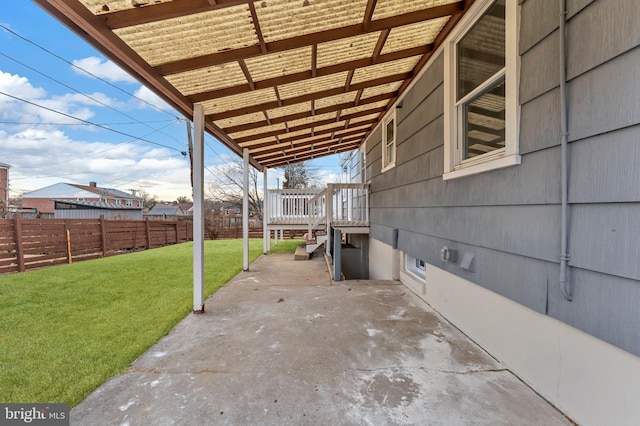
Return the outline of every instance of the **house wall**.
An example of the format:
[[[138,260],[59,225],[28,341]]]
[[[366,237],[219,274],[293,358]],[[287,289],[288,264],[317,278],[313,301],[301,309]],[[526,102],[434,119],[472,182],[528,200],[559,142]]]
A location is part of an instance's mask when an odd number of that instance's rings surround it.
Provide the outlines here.
[[[396,167],[381,173],[381,132],[379,126],[367,140],[367,175],[371,184],[370,213],[370,277],[393,277],[390,267],[394,229],[398,229],[398,250],[427,262],[429,270],[443,273],[427,274],[426,287],[414,289],[430,302],[438,295],[428,290],[431,284],[446,293],[453,281],[465,282],[469,289],[483,289],[508,305],[516,302],[521,311],[544,319],[535,332],[544,333],[548,327],[587,333],[606,349],[608,343],[636,356],[640,355],[640,222],[640,83],[640,28],[637,24],[640,2],[633,0],[568,0],[567,51],[569,144],[570,259],[569,281],[573,289],[573,302],[564,299],[559,287],[561,165],[560,146],[558,0],[529,0],[522,2],[519,47],[521,58],[519,101],[521,105],[520,128],[520,165],[443,182],[444,134],[444,61],[442,51],[437,51],[422,75],[403,97],[402,108],[397,109]],[[562,387],[563,398],[556,398],[560,370],[551,371],[552,381],[540,372],[546,362],[561,362],[561,352],[548,350],[563,334],[548,341],[538,339],[531,349],[543,356],[536,367],[523,369],[516,355],[495,342],[488,342],[486,348],[511,366],[544,395],[577,417],[587,413],[588,400],[576,388]],[[584,362],[578,349],[563,354],[574,358],[585,377],[584,383],[594,384],[592,368],[609,369],[594,359]],[[502,328],[492,328],[497,341],[516,347],[529,338],[516,328],[501,336]],[[459,313],[456,307],[474,300],[469,291],[447,293],[450,298],[442,313]],[[615,388],[609,388],[621,401],[608,400],[617,407],[640,395],[637,385],[622,397]],[[446,245],[458,251],[457,263],[440,262],[440,248]],[[512,310],[502,309],[493,319],[509,328]],[[485,312],[469,310],[467,323],[479,323]],[[466,255],[474,255],[469,269],[462,269],[459,261]],[[611,355],[611,361],[629,365],[626,356]],[[467,330],[473,339],[478,330],[472,327]],[[589,413],[581,421],[594,424]],[[620,375],[612,372],[613,387]],[[535,357],[525,358],[535,363]]]
[[[34,198],[22,197],[22,208],[37,208],[39,212],[50,213],[55,213],[55,203],[52,199],[46,198]],[[100,197],[94,198],[84,198],[85,201],[100,201]],[[60,197],[55,199],[75,201],[77,198],[68,198]]]
[[[39,212],[54,213],[54,202],[48,199],[28,198],[22,198],[22,208],[27,209],[36,208]]]

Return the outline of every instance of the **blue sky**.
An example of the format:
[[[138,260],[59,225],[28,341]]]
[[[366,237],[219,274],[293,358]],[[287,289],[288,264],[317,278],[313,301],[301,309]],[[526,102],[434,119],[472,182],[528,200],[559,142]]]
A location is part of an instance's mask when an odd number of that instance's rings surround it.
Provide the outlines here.
[[[181,154],[187,150],[187,133],[184,118],[74,34],[30,1],[0,1],[0,129],[0,162],[10,164],[10,195],[14,197],[26,192],[60,182],[84,184],[94,180],[99,185],[123,190],[140,189],[163,200],[172,200],[179,196],[191,196],[188,158]],[[214,138],[207,135],[205,148],[206,162],[205,181],[215,183],[221,180],[216,172],[234,155]],[[307,163],[323,182],[340,180],[339,157],[334,155]],[[274,188],[278,177],[282,182],[282,172],[273,169],[270,173],[269,186]]]

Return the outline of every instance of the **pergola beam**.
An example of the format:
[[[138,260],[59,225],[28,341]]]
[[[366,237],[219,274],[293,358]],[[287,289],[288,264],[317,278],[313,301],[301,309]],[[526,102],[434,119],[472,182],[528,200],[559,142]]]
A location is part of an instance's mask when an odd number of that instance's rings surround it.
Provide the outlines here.
[[[241,84],[220,89],[202,92],[190,95],[189,99],[194,102],[202,102],[217,98],[247,93],[253,90],[259,90],[307,80],[313,77],[313,71],[304,71],[282,76],[276,77],[254,82],[254,89],[248,88],[246,84]],[[351,72],[355,69],[394,61],[433,52],[432,45],[425,45],[410,48],[378,56],[375,60],[368,58],[359,59],[345,62],[316,69],[316,76],[320,77],[345,72]]]
[[[377,103],[386,100],[392,99],[399,95],[397,92],[390,92],[368,98],[358,102],[347,102],[322,108],[315,109],[316,115],[320,115],[338,111],[359,106]],[[247,130],[258,129],[265,126],[261,120],[256,122],[244,124],[240,124],[236,126],[222,127],[222,130],[229,134],[237,133]],[[284,123],[288,121],[297,120],[304,118],[313,117],[309,112],[300,112],[293,114],[285,115],[279,117],[268,119],[267,125]],[[358,96],[356,94],[356,101],[358,100]],[[358,93],[362,94],[362,89]]]
[[[359,144],[362,138],[361,135],[357,136],[340,138],[328,138],[325,140],[316,141],[307,143],[291,148],[283,147],[265,151],[257,152],[255,153],[255,157],[260,161],[264,161],[281,158],[281,157],[286,155],[303,153],[307,150],[317,150],[322,149],[326,150],[327,147],[333,144],[337,146],[338,144],[350,142]]]
[[[241,108],[207,115],[207,118],[216,121],[229,118],[276,108],[283,106],[289,106],[305,102],[309,102],[315,99],[332,96],[339,95],[346,93],[344,87],[336,87],[338,88],[329,89],[303,95],[286,99],[281,99],[280,102],[274,101],[248,106]],[[356,91],[370,87],[401,81],[411,77],[411,72],[392,75],[351,85],[351,91]]]
[[[235,141],[239,144],[244,147],[247,142],[268,137],[271,137],[282,134],[282,130],[277,130],[243,137],[235,138]],[[354,118],[366,116],[374,114],[379,114],[385,111],[386,107],[379,107],[366,110],[360,111],[342,116],[340,121],[345,121]],[[289,132],[293,132],[330,124],[335,123],[335,119],[329,118],[330,119],[321,120],[296,126],[289,127]]]
[[[313,137],[309,134],[307,134],[285,137],[280,137],[280,142],[283,144],[287,143],[292,144],[296,141],[303,140]],[[345,131],[343,123],[340,125],[325,129],[315,132],[315,137],[328,134],[340,131]],[[252,150],[253,150],[274,145],[273,142],[264,142],[260,143],[252,144],[248,143],[243,146]],[[357,123],[357,126],[363,127],[374,124],[379,120],[373,119]],[[355,128],[348,132],[342,133],[343,136],[347,134],[351,135],[356,134],[352,132],[364,132],[369,129],[365,129]]]
[[[337,40],[385,30],[433,19],[459,14],[464,10],[461,2],[438,6],[372,21],[365,31],[362,24],[355,24],[338,28],[301,35],[291,38],[266,43],[266,49],[268,53],[281,52],[333,41]],[[188,71],[262,55],[262,49],[257,45],[222,52],[193,57],[163,64],[157,67],[160,73],[165,75]]]
[[[230,7],[245,4],[253,3],[253,0],[217,0],[213,3],[209,0],[181,0],[155,4],[151,4],[139,7],[103,14],[99,16],[109,28],[114,29],[150,23],[162,20],[168,19]]]
[[[343,146],[335,145],[337,146],[329,150],[325,149],[319,149],[307,152],[303,155],[295,155],[283,156],[282,159],[277,159],[270,161],[264,161],[264,166],[271,168],[281,166],[293,162],[299,162],[328,155],[332,155],[343,152],[352,150],[358,147],[360,143],[350,143]]]
[[[368,0],[366,5],[365,10],[363,21],[363,31],[368,31],[369,26],[370,26],[374,11],[376,6],[377,0]]]
[[[259,22],[255,8],[254,2],[250,1],[248,4],[252,18],[252,21],[256,34],[261,51],[263,54],[267,53],[267,48]]]

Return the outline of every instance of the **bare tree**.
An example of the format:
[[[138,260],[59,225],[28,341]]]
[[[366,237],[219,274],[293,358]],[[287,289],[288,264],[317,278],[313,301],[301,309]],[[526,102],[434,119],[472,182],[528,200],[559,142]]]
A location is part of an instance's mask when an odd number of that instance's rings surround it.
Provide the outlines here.
[[[139,189],[130,189],[130,190],[134,196],[139,196],[142,200],[143,208],[150,209],[154,207],[158,200],[156,195],[151,196],[148,192],[141,188]]]
[[[222,230],[224,226],[223,219],[222,207],[220,202],[215,202],[209,199],[206,199],[204,205],[204,218],[205,232],[208,237],[213,240],[218,239],[219,235]]]
[[[313,171],[310,168],[305,161],[301,162],[290,164],[281,168],[284,173],[283,189],[291,189],[311,187],[315,187],[317,184],[317,177]]]
[[[241,208],[243,201],[243,180],[244,176],[242,160],[233,158],[229,163],[217,168],[217,172],[213,180],[209,182],[207,197],[214,201],[219,201],[231,206]],[[249,186],[248,190],[249,208],[260,221],[262,220],[262,194],[259,190],[259,174],[257,170],[250,166],[249,169]]]

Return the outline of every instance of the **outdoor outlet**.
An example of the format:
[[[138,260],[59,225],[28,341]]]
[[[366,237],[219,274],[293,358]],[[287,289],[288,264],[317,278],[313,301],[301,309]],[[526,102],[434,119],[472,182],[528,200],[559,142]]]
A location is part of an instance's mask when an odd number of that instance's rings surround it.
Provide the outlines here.
[[[456,262],[457,258],[457,251],[446,246],[442,246],[440,253],[440,258],[442,261],[447,263],[452,262]]]

